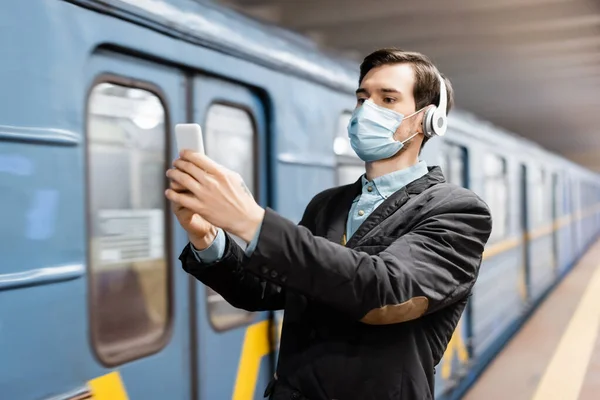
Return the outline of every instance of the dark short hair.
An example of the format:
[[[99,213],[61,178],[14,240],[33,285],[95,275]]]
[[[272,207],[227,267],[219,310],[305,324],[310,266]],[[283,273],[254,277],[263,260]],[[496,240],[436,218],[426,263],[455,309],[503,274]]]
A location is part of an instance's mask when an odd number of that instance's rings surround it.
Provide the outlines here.
[[[454,103],[452,85],[448,78],[441,74],[429,58],[420,53],[404,51],[396,48],[384,48],[376,51],[365,57],[360,67],[360,72],[359,85],[361,84],[365,76],[373,69],[381,66],[406,63],[412,65],[415,75],[415,81],[413,93],[416,105],[416,111],[431,104],[438,105],[440,96],[440,85],[437,73],[441,75],[445,82],[447,90],[447,113],[450,111]],[[428,138],[424,137],[421,148],[427,142]]]

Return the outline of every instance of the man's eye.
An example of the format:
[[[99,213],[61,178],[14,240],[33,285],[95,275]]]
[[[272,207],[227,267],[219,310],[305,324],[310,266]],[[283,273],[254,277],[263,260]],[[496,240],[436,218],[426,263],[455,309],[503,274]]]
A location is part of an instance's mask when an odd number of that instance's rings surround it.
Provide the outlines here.
[[[366,99],[362,98],[358,98],[360,99],[357,99],[357,103],[362,105]]]
[[[390,97],[386,97],[385,99],[384,97],[384,102],[387,104],[392,104],[397,100],[395,99]]]

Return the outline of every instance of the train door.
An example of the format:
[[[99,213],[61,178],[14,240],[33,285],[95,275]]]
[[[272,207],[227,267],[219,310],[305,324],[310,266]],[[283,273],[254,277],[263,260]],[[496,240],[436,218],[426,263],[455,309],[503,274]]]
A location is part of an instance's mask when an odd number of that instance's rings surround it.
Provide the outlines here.
[[[130,399],[190,399],[190,369],[191,357],[186,350],[189,339],[187,314],[188,278],[180,269],[177,255],[186,240],[182,232],[174,230],[175,225],[164,194],[167,184],[165,174],[173,154],[170,140],[173,122],[184,120],[185,112],[184,77],[178,70],[109,51],[99,51],[92,56],[87,66],[87,93],[85,156],[88,247],[88,298],[90,345],[97,361],[91,373],[98,378],[94,384],[96,388],[104,387],[120,399],[117,387],[123,387]]]
[[[530,276],[530,245],[529,241],[530,221],[528,187],[529,189],[528,180],[528,173],[526,164],[522,164],[520,170],[520,227],[523,244],[522,249],[522,256],[524,272],[524,278],[525,292],[528,297],[526,301],[529,300],[529,294],[531,293]]]
[[[273,372],[273,361],[270,356],[272,324],[271,312],[252,313],[232,307],[219,294],[198,282],[194,286],[197,321],[195,336],[196,344],[198,392],[201,400],[234,398],[240,400],[260,399]],[[258,95],[248,88],[228,81],[202,76],[194,77],[192,88],[194,109],[192,119],[203,127],[205,148],[208,155],[222,165],[241,174],[245,182],[261,205],[267,205],[267,166],[266,109]],[[246,244],[235,239],[244,248]]]

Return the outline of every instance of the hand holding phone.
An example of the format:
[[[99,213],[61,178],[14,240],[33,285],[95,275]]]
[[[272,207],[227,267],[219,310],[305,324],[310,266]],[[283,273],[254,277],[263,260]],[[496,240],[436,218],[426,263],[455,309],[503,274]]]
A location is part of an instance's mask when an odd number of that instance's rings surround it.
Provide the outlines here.
[[[173,163],[174,168],[167,171],[166,175],[171,181],[170,187],[165,194],[172,204],[173,210],[183,228],[187,231],[193,244],[199,249],[209,245],[214,239],[217,226],[235,236],[241,237],[246,244],[250,242],[264,216],[265,210],[257,204],[240,174],[233,171],[204,156],[204,150],[201,127],[197,124],[177,124],[175,128],[178,148],[181,154]],[[190,175],[194,181],[190,180]]]
[[[181,225],[188,233],[190,241],[192,242],[196,249],[202,250],[211,245],[216,235],[216,228],[211,224],[197,214],[179,205],[175,205],[173,210]],[[175,131],[178,150],[180,154],[184,150],[190,150],[197,153],[204,153],[202,130],[199,124],[192,123],[185,124],[176,124]],[[183,186],[173,180],[170,185],[171,190],[180,193],[190,193]]]

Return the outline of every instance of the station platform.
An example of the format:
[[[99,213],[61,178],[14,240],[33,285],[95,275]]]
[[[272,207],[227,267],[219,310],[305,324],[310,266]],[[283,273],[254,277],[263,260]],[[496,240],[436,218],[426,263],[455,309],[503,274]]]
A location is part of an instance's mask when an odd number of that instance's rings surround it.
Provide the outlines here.
[[[463,399],[472,400],[600,400],[600,241],[597,241],[575,267],[538,308],[529,320],[488,367]]]

